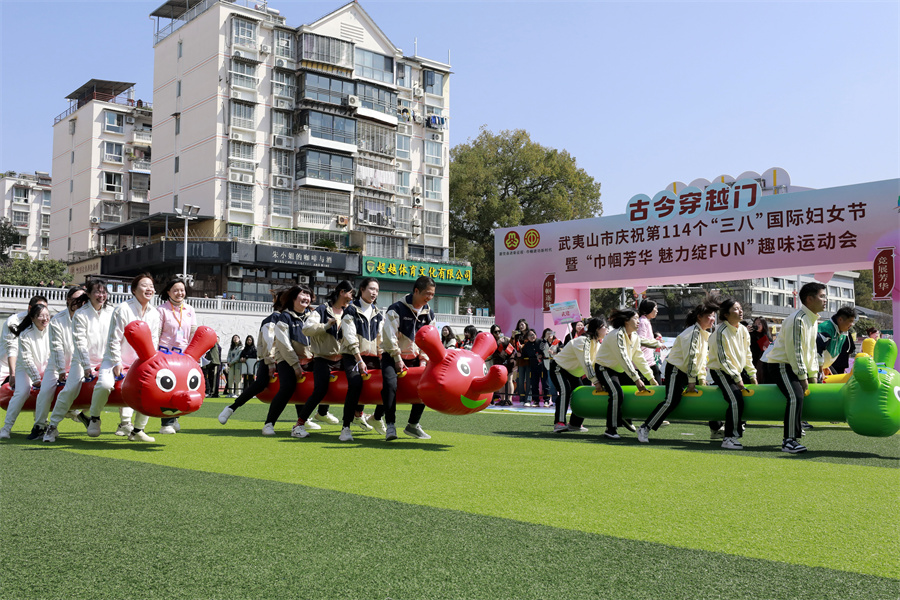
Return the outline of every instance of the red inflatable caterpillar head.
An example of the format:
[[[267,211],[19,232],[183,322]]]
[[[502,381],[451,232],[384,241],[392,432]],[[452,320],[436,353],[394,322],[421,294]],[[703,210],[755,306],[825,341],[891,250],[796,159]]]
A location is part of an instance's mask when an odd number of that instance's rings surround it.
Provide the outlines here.
[[[429,361],[418,386],[419,396],[428,407],[446,414],[464,415],[477,412],[489,405],[493,392],[502,388],[507,383],[507,370],[498,364],[489,369],[485,361],[496,349],[496,342],[492,335],[482,332],[476,336],[472,350],[443,348],[437,327],[425,326],[416,333],[416,344],[422,348],[429,357]]]
[[[175,417],[194,412],[200,408],[204,399],[205,381],[198,360],[217,342],[216,334],[210,327],[200,326],[183,354],[176,353],[168,354],[158,351],[153,345],[150,328],[144,321],[135,321],[126,326],[124,335],[139,357],[129,369],[122,385],[122,396],[125,403],[135,410],[152,417]]]

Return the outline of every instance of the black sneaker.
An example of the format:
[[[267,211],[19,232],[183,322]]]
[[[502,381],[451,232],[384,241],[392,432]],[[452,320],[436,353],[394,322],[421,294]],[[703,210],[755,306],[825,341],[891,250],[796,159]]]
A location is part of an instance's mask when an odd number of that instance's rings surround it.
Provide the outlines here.
[[[603,436],[610,439],[614,439],[616,440],[621,438],[621,437],[617,432],[615,429],[607,429],[603,434]]]
[[[801,421],[801,428],[804,430],[809,430],[814,428],[809,422],[805,421]]]
[[[798,454],[807,451],[807,448],[792,438],[784,440],[782,447],[782,451],[794,454]]]
[[[25,438],[30,441],[31,441],[43,438],[46,428],[39,425],[34,425],[32,430],[30,434]]]
[[[90,423],[90,418],[82,411],[77,411],[76,416],[76,417],[86,428]]]

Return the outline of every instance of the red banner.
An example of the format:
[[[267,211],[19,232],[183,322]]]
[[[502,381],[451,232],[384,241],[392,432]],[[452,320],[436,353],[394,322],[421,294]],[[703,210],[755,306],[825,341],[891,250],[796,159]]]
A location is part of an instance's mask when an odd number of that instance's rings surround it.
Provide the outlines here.
[[[894,278],[895,269],[894,265],[895,247],[886,247],[884,248],[878,248],[879,251],[873,262],[873,286],[874,290],[873,300],[890,300],[895,283]]]
[[[550,273],[545,278],[542,289],[543,305],[543,312],[550,312],[550,305],[555,303],[555,273]]]

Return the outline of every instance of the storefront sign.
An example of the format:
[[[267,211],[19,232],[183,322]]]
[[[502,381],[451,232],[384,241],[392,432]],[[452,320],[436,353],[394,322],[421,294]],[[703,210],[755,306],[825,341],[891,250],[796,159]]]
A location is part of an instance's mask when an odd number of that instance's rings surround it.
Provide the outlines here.
[[[77,280],[88,275],[99,275],[101,272],[101,258],[97,257],[76,263],[68,265],[67,269],[73,276],[75,280]]]
[[[347,266],[347,255],[342,253],[306,250],[259,245],[256,248],[256,261],[259,263],[285,265],[304,268],[312,268],[337,271],[345,271]]]
[[[414,261],[383,258],[379,257],[363,257],[363,275],[383,279],[391,279],[412,281],[422,276],[430,276],[439,284],[464,285],[471,285],[472,281],[471,266],[452,265],[423,263]]]

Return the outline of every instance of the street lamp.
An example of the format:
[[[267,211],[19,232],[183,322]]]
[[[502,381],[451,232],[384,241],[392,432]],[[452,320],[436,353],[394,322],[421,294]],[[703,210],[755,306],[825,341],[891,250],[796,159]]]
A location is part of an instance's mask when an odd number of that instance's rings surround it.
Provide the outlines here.
[[[188,246],[188,224],[190,220],[196,219],[201,207],[190,204],[184,204],[182,208],[174,208],[176,214],[184,218],[185,222],[184,227],[184,243],[183,268],[182,277],[188,285],[192,285],[192,279],[188,274],[187,268]]]

